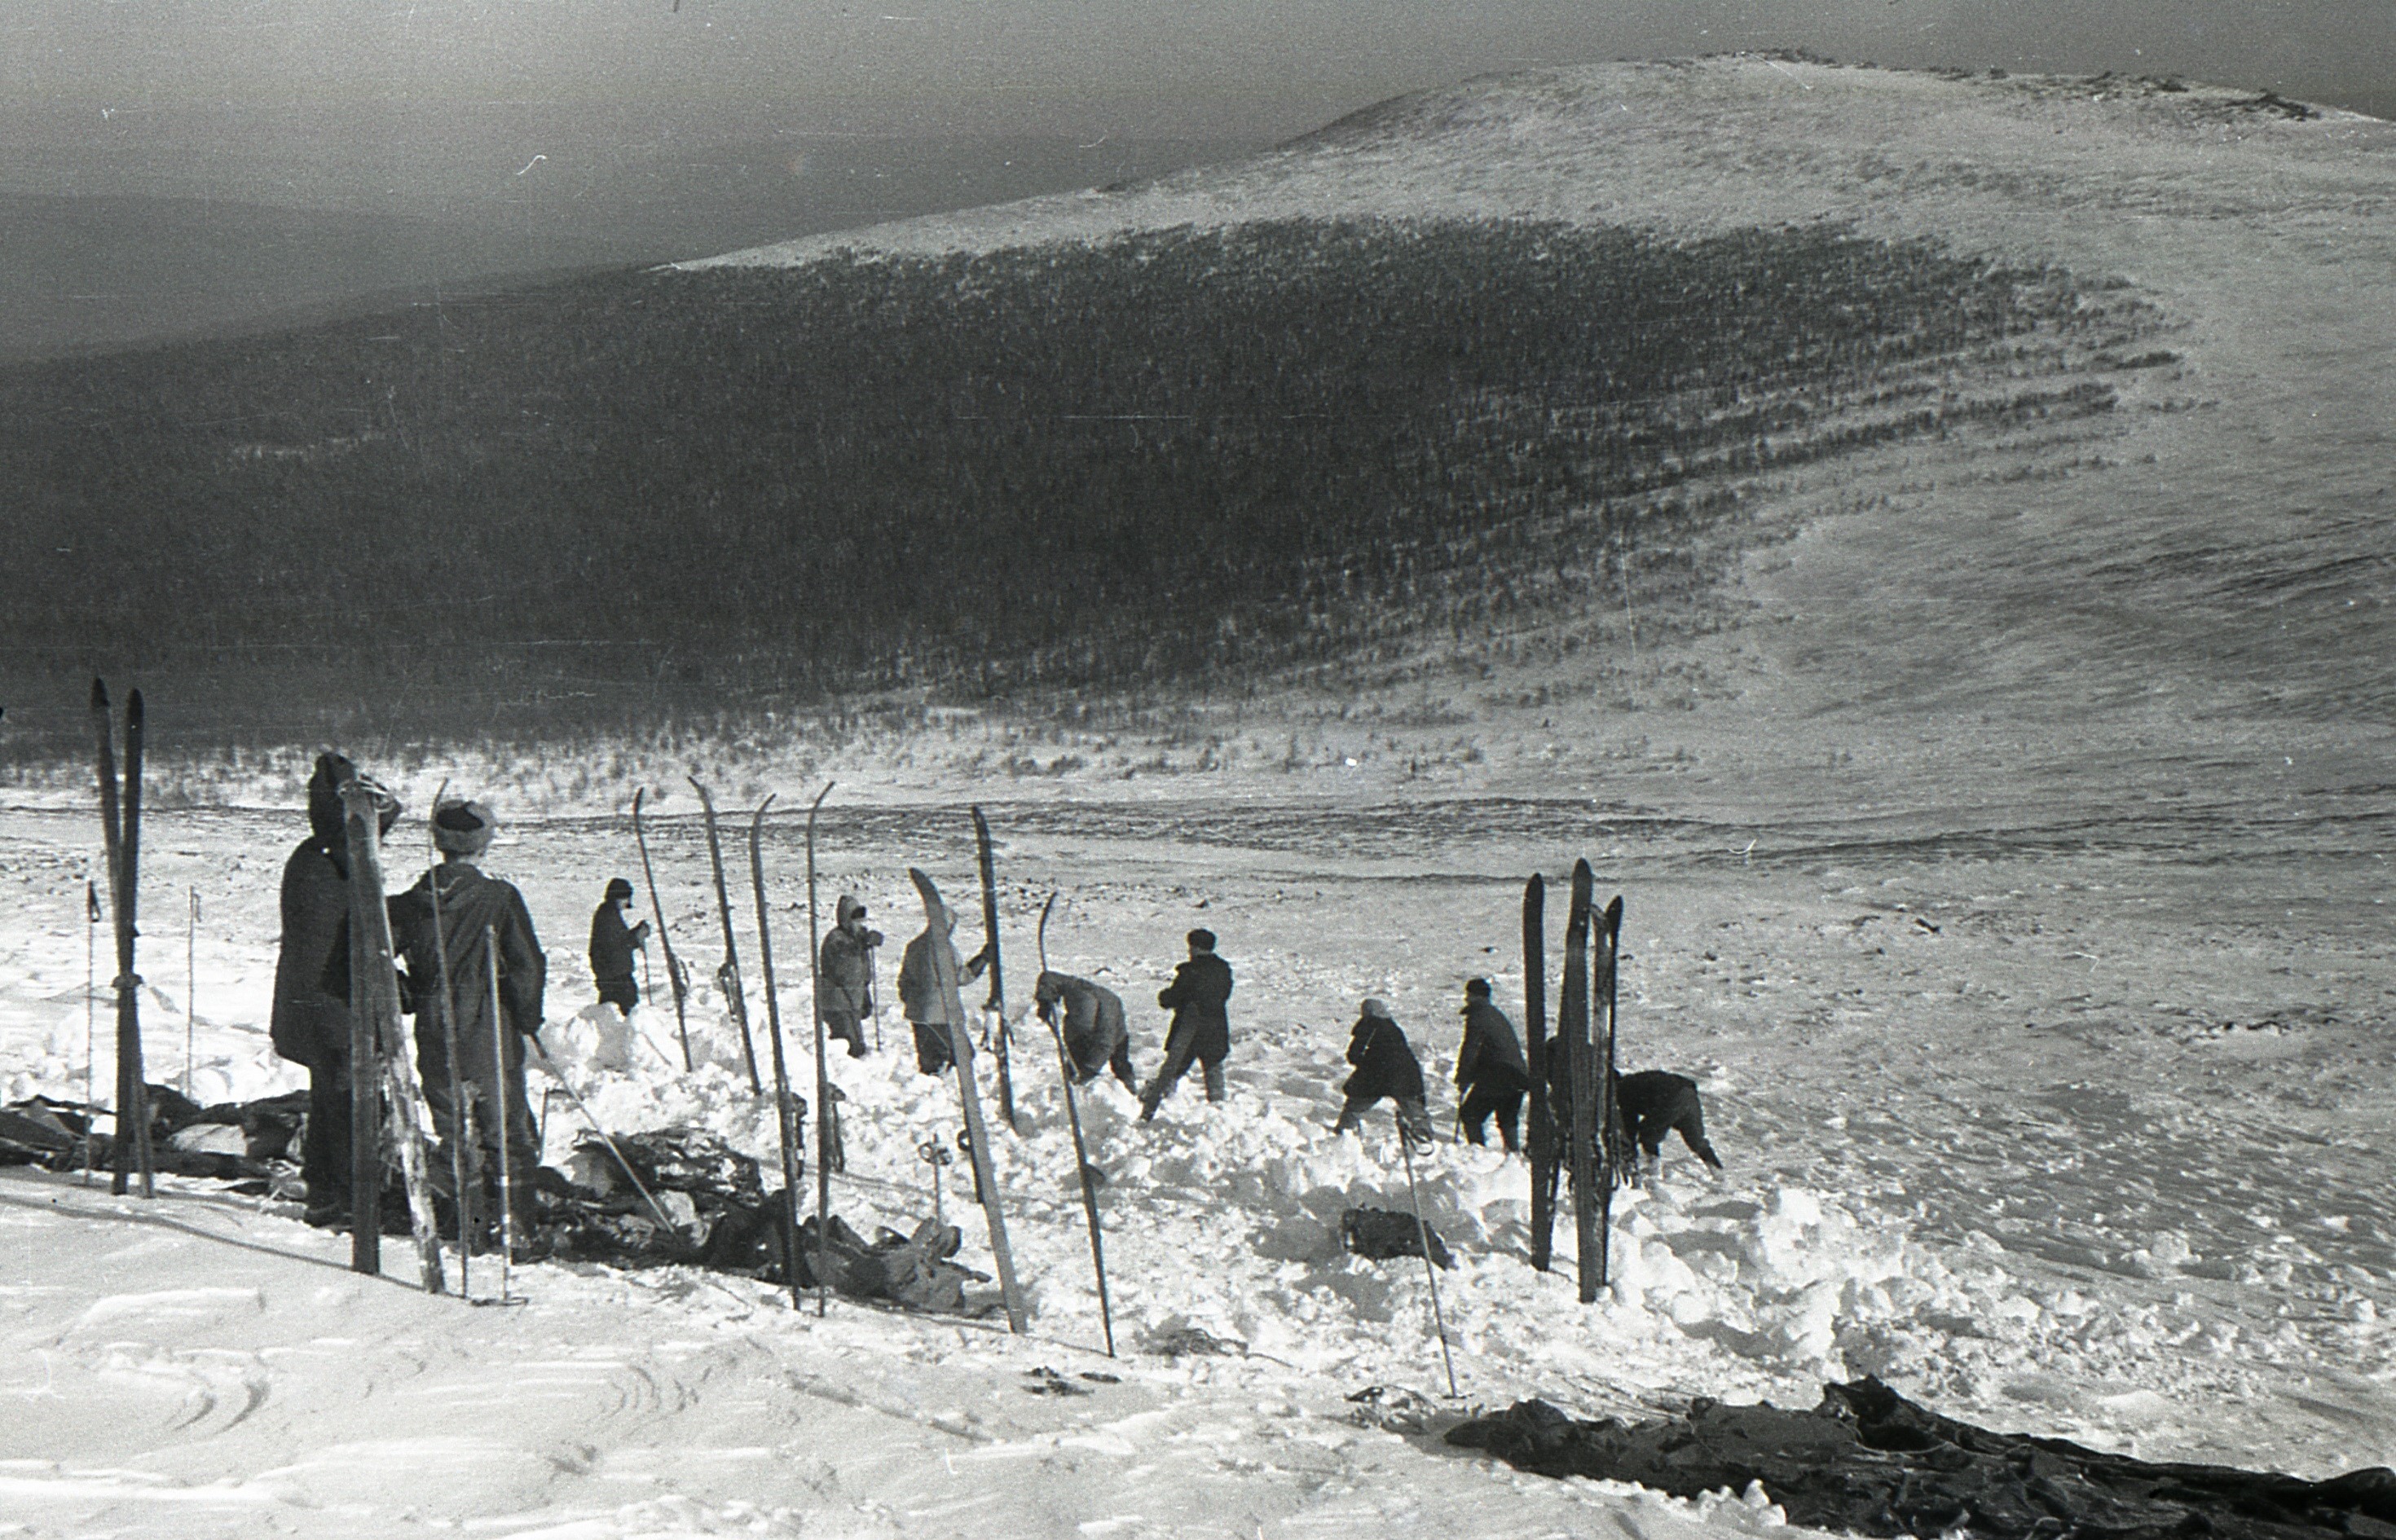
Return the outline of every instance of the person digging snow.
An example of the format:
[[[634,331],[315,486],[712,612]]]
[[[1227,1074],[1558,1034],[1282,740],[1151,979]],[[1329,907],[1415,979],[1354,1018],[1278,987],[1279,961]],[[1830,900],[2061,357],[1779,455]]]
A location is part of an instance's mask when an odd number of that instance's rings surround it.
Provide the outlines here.
[[[1485,1124],[1492,1112],[1496,1115],[1504,1149],[1511,1155],[1519,1147],[1521,1108],[1530,1083],[1523,1049],[1511,1020],[1494,1005],[1490,983],[1484,978],[1473,978],[1466,985],[1465,1027],[1454,1074],[1459,1098],[1458,1117],[1467,1139],[1475,1146],[1485,1146]]]
[[[902,1007],[913,1031],[919,1072],[938,1075],[950,1069],[955,1062],[951,1032],[966,1029],[970,1020],[953,1020],[945,993],[937,985],[935,947],[946,948],[952,970],[961,986],[977,978],[990,960],[988,945],[969,960],[959,961],[951,938],[955,925],[954,912],[942,906],[936,927],[932,922],[904,949],[898,982]]]
[[[1208,1103],[1220,1103],[1224,1095],[1223,1063],[1229,1053],[1227,1002],[1233,989],[1232,969],[1216,954],[1217,936],[1202,927],[1187,934],[1188,959],[1178,966],[1173,982],[1157,996],[1159,1007],[1174,1012],[1165,1046],[1165,1060],[1157,1075],[1142,1094],[1141,1122],[1151,1121],[1162,1100],[1173,1091],[1194,1059],[1201,1067]]]
[[[820,949],[819,971],[822,1021],[829,1034],[845,1042],[850,1057],[865,1057],[868,1052],[862,1022],[874,1014],[872,950],[885,943],[883,934],[866,927],[866,907],[852,895],[842,895],[836,902],[836,926],[825,936]]]
[[[644,947],[651,927],[646,919],[629,927],[624,920],[632,904],[633,889],[628,880],[618,876],[608,882],[602,903],[592,916],[589,955],[600,1002],[616,1006],[626,1017],[640,1000],[634,977],[634,951]]]
[[[285,866],[280,894],[281,931],[270,1022],[270,1038],[277,1055],[308,1068],[311,1096],[301,1152],[307,1222],[323,1228],[346,1223],[352,1203],[352,1095],[349,1069],[352,1020],[346,984],[338,995],[322,988],[338,952],[346,962],[349,874],[344,810],[338,787],[357,773],[350,761],[336,751],[320,754],[307,790],[310,835],[294,848]],[[370,781],[364,781],[374,795],[379,830],[387,833],[401,812],[398,799]]]
[[[1652,1179],[1660,1170],[1661,1144],[1668,1132],[1679,1132],[1686,1147],[1709,1166],[1718,1170],[1724,1165],[1707,1138],[1697,1084],[1687,1077],[1663,1070],[1646,1070],[1616,1077],[1616,1101],[1621,1133],[1643,1155],[1646,1175]]]
[[[1055,972],[1042,972],[1035,984],[1034,999],[1041,1019],[1059,1028],[1077,1084],[1085,1084],[1108,1069],[1125,1089],[1138,1095],[1139,1088],[1131,1059],[1124,1002],[1113,991],[1084,978]]]
[[[1426,1089],[1420,1065],[1411,1046],[1384,1002],[1374,997],[1363,1000],[1346,1058],[1355,1069],[1342,1087],[1345,1102],[1333,1131],[1338,1134],[1361,1125],[1364,1114],[1382,1098],[1391,1099],[1402,1135],[1418,1143],[1430,1144],[1432,1135],[1426,1106]]]
[[[510,883],[486,876],[475,864],[490,845],[497,825],[491,811],[480,803],[450,801],[434,810],[433,842],[445,859],[390,904],[395,947],[406,960],[407,1007],[416,1017],[415,1034],[422,1089],[443,1149],[435,1169],[446,1171],[451,1142],[460,1135],[438,1001],[443,975],[433,923],[433,888],[438,883],[440,943],[446,947],[461,1078],[465,1087],[470,1150],[480,1165],[479,1213],[498,1215],[498,1158],[505,1151],[520,1234],[526,1233],[539,1155],[526,1085],[526,1038],[536,1037],[542,1023],[546,960],[522,894]],[[499,1020],[495,1025],[490,976],[496,945]],[[505,1107],[504,1130],[496,1109]]]

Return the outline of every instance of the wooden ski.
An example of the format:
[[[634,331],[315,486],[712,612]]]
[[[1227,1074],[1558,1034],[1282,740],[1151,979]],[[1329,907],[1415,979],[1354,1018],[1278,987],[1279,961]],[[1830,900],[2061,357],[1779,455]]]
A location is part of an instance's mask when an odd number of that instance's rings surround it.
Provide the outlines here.
[[[769,793],[752,817],[749,845],[770,1040],[771,1060],[776,1087],[784,1213],[792,1241],[785,1269],[794,1310],[804,1306],[798,1268],[799,1191],[797,1185],[804,1165],[796,1151],[799,1142],[779,1016],[770,935],[769,911],[762,863],[762,824],[767,809],[775,797]]]
[[[1028,1316],[1016,1278],[974,1072],[971,1035],[965,1025],[959,976],[951,943],[949,913],[931,878],[918,868],[908,871],[923,901],[931,936],[935,984],[951,1022],[949,1031],[977,1187],[989,1228],[992,1255],[1011,1330],[1019,1334],[1027,1329]]]
[[[1002,1117],[1012,1133],[1021,1134],[1015,1109],[1011,1078],[1010,1029],[1005,1014],[992,843],[989,825],[978,804],[970,809],[976,838],[986,939],[986,951],[990,986],[986,1007],[996,1017],[991,1039],[996,1064]]]
[[[738,959],[735,931],[712,794],[694,777],[688,777],[701,801],[713,880],[725,941],[725,960],[720,978],[731,1015],[739,1031],[745,1067],[754,1095],[762,1097],[764,1093],[752,1036]]]
[[[426,823],[431,861],[425,879],[431,908],[433,938],[436,960],[438,996],[433,1004],[445,1051],[452,1122],[449,1138],[457,1242],[460,1269],[460,1296],[472,1300],[471,1260],[481,1163],[473,1111],[461,1067],[456,990],[443,918],[439,871],[443,864],[433,820],[444,804],[448,781],[445,778],[435,794]]]
[[[118,970],[113,984],[117,1009],[116,1144],[113,1155],[113,1194],[126,1195],[135,1171],[140,1173],[141,1197],[154,1197],[153,1170],[139,1016],[140,979],[135,970],[142,704],[139,690],[130,693],[126,706],[125,777],[120,789],[108,697],[103,682],[94,678],[90,700],[97,737],[97,768]]]
[[[1101,1226],[1093,1176],[1078,1111],[1076,1086],[1077,1067],[1071,1056],[1053,1007],[1042,1006],[1043,1020],[1049,1028],[1057,1046],[1092,1254],[1097,1291],[1101,1308],[1107,1355],[1115,1357],[1111,1306],[1104,1265]],[[1048,972],[1045,938],[1049,919],[1059,896],[1053,892],[1043,907],[1037,933],[1038,951],[1041,974]]]
[[[1602,1288],[1610,1281],[1610,1222],[1612,1193],[1623,1177],[1618,1111],[1615,1095],[1617,987],[1623,899],[1617,895],[1602,913],[1594,939],[1596,949],[1594,1010],[1602,1014],[1603,1026],[1594,1038],[1597,1050],[1593,1077],[1597,1083],[1591,1115],[1598,1135],[1597,1205],[1597,1284]]]
[[[1577,1245],[1577,1272],[1580,1302],[1593,1303],[1603,1277],[1596,1216],[1595,1101],[1594,1050],[1591,1042],[1590,954],[1594,877],[1586,859],[1575,863],[1567,933],[1564,997],[1559,1016],[1559,1035],[1567,1059],[1569,1109],[1564,1127],[1568,1142]]]
[[[841,1148],[834,1112],[827,1054],[828,1047],[821,987],[821,940],[818,905],[817,830],[819,810],[835,783],[828,783],[810,806],[805,830],[811,997],[813,1008],[819,1129],[817,1183],[819,1235],[828,1234],[829,1201],[829,1177]],[[819,1317],[828,1313],[829,1281],[823,1281],[819,1295]]]
[[[346,815],[353,972],[352,1010],[366,1039],[366,1055],[352,1059],[353,1082],[368,1089],[367,1122],[373,1122],[371,1100],[379,1090],[387,1105],[388,1135],[398,1148],[423,1289],[430,1294],[446,1293],[438,1231],[426,1175],[427,1160],[419,1114],[419,1096],[407,1034],[401,1015],[394,950],[380,861],[375,792],[353,777],[339,789]],[[380,1161],[379,1152],[372,1183],[353,1188],[353,1231],[379,1230]]]
[[[1525,883],[1523,905],[1524,1044],[1530,1082],[1526,1149],[1530,1172],[1531,1264],[1543,1272],[1551,1267],[1553,1215],[1556,1177],[1556,1143],[1547,1076],[1547,1046],[1544,908],[1544,878],[1535,873]]]
[[[689,1042],[686,1017],[687,981],[672,949],[641,819],[641,805],[646,788],[636,789],[631,816],[646,883],[650,895],[662,954],[667,969],[677,1021],[678,1037],[686,1073],[696,1069]]]

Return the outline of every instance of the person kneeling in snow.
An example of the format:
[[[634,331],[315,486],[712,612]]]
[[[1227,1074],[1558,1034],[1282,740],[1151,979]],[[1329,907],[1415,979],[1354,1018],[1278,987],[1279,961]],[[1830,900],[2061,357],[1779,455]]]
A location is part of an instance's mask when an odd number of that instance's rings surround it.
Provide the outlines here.
[[[1126,1090],[1138,1095],[1139,1088],[1130,1056],[1124,1002],[1113,991],[1088,980],[1054,972],[1042,972],[1036,981],[1034,997],[1041,1018],[1060,1029],[1077,1084],[1085,1084],[1109,1069]],[[1057,1013],[1062,1004],[1061,1024]]]
[[[1385,1096],[1395,1103],[1395,1114],[1402,1137],[1428,1145],[1433,1137],[1425,1102],[1425,1083],[1418,1059],[1384,1002],[1376,998],[1364,999],[1346,1057],[1356,1068],[1342,1087],[1345,1102],[1333,1132],[1338,1133],[1361,1125],[1364,1113]]]

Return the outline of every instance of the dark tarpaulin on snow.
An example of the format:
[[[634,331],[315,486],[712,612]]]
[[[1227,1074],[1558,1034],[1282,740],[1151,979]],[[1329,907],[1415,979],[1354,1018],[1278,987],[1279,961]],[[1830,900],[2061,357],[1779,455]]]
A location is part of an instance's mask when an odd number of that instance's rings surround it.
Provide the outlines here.
[[[1874,1535],[1935,1535],[1965,1526],[1982,1540],[2064,1540],[2068,1537],[2113,1540],[2324,1540],[2335,1535],[2396,1540],[2396,1472],[2375,1467],[2317,1483],[2281,1474],[2191,1464],[2152,1463],[2094,1451],[2062,1440],[1993,1432],[1937,1415],[1870,1378],[1825,1387],[1821,1403],[1808,1413],[1697,1400],[1685,1416],[1632,1427],[1612,1420],[1582,1422],[1537,1399],[1451,1429],[1448,1443],[1486,1451],[1518,1467],[1556,1478],[1574,1475],[1634,1482],[1684,1497],[1756,1481],[1794,1524]]]

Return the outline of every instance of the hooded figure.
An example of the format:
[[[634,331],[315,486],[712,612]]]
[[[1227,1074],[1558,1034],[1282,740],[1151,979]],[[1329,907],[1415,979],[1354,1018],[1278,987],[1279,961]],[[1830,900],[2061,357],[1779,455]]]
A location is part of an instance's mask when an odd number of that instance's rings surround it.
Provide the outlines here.
[[[352,1177],[350,1057],[352,1019],[347,993],[327,994],[323,984],[346,943],[349,894],[345,815],[338,788],[357,774],[352,762],[337,752],[320,754],[308,787],[309,837],[298,843],[286,862],[281,887],[281,932],[271,1016],[271,1041],[278,1055],[309,1069],[311,1103],[301,1148],[309,1223],[324,1226],[342,1222],[350,1211]],[[387,831],[400,814],[397,799],[368,781],[376,796],[379,830]]]
[[[825,936],[819,952],[818,976],[821,1018],[829,1034],[845,1041],[850,1057],[864,1057],[867,1052],[862,1022],[874,1015],[872,950],[885,943],[883,934],[865,926],[866,907],[852,895],[842,895],[836,902],[836,926]]]
[[[1085,979],[1055,972],[1041,972],[1036,981],[1034,998],[1042,1019],[1059,1029],[1077,1084],[1088,1083],[1103,1070],[1111,1070],[1125,1089],[1137,1095],[1139,1086],[1131,1062],[1124,1002],[1113,991]]]
[[[525,1085],[525,1039],[537,1035],[543,1019],[546,961],[522,895],[512,884],[486,876],[475,864],[491,842],[497,824],[487,806],[454,800],[434,810],[434,843],[446,859],[389,903],[395,945],[406,961],[422,1087],[447,1162],[448,1141],[459,1137],[459,1112],[452,1096],[441,999],[442,951],[445,948],[471,1140],[470,1171],[479,1164],[486,1195],[496,1196],[496,1157],[504,1148],[519,1204],[529,1199],[539,1154]],[[439,909],[438,943],[433,921],[435,884]],[[494,967],[499,1013],[493,1020]],[[496,1215],[495,1201],[480,1212]]]
[[[955,923],[954,912],[942,906],[936,924],[932,923],[904,949],[898,982],[902,1007],[914,1033],[919,1070],[926,1075],[946,1072],[955,1062],[951,1030],[964,1029],[968,1022],[953,1019],[944,993],[938,985],[936,947],[945,949],[952,973],[961,985],[977,978],[988,962],[988,946],[969,960],[959,961],[951,938]]]
[[[1530,1083],[1522,1046],[1511,1021],[1494,1005],[1489,981],[1476,977],[1466,984],[1465,1027],[1454,1075],[1460,1100],[1458,1115],[1470,1143],[1485,1146],[1485,1124],[1491,1113],[1496,1113],[1505,1151],[1511,1153],[1518,1149],[1520,1109]]]
[[[634,978],[634,951],[644,946],[651,925],[645,920],[627,927],[624,917],[634,894],[629,880],[619,877],[611,879],[592,922],[589,955],[600,1002],[617,1006],[626,1016],[638,1002],[639,993]]]
[[[1395,1115],[1402,1137],[1429,1144],[1432,1134],[1425,1104],[1425,1084],[1420,1066],[1411,1046],[1383,1002],[1369,997],[1362,1002],[1346,1057],[1355,1069],[1342,1087],[1345,1101],[1334,1133],[1359,1126],[1366,1110],[1385,1097],[1395,1102]]]
[[[1173,982],[1158,995],[1159,1007],[1174,1012],[1165,1047],[1165,1058],[1158,1076],[1142,1094],[1142,1122],[1151,1120],[1163,1098],[1171,1093],[1194,1058],[1202,1066],[1208,1102],[1220,1103],[1224,1095],[1223,1063],[1229,1052],[1227,1001],[1234,987],[1231,967],[1216,954],[1217,936],[1204,928],[1188,932],[1189,958],[1178,966]]]

